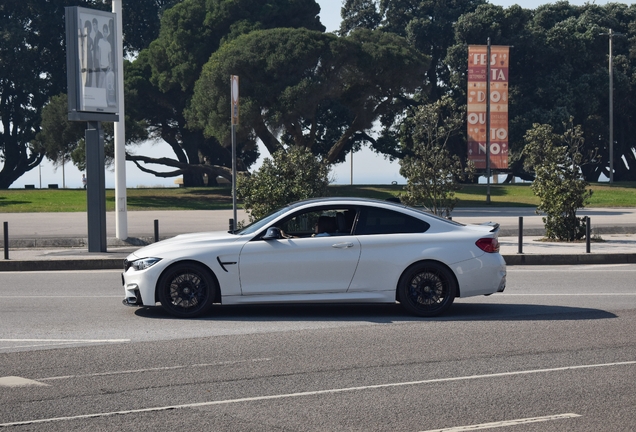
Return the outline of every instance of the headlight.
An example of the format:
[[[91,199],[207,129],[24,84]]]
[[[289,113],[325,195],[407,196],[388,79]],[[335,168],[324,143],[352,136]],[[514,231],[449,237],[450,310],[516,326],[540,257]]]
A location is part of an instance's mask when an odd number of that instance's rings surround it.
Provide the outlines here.
[[[132,268],[136,271],[144,270],[152,266],[161,260],[161,258],[145,258],[137,260],[131,262],[130,264]]]

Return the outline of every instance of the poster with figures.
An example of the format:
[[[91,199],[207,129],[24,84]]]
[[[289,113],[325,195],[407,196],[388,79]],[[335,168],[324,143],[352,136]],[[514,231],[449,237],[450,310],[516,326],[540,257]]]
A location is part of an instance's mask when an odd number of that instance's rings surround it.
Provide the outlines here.
[[[467,126],[468,160],[473,161],[477,169],[486,169],[486,158],[487,132],[490,136],[490,169],[508,169],[508,95],[509,73],[509,46],[491,46],[490,65],[490,76],[487,76],[487,45],[469,45],[468,58]],[[490,81],[490,130],[486,132],[487,122],[487,101],[486,96],[488,81]]]
[[[74,94],[74,101],[69,100],[69,111],[73,103],[75,111],[82,112],[113,113],[119,112],[118,103],[117,85],[118,80],[117,73],[116,18],[115,14],[103,11],[75,7],[67,9],[67,51],[67,65],[69,65],[69,97]],[[72,10],[70,16],[68,9]]]

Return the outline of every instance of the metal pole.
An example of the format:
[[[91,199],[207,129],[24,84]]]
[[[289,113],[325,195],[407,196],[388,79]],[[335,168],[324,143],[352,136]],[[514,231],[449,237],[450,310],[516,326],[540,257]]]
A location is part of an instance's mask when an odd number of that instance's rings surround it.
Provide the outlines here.
[[[612,29],[609,29],[609,148],[610,170],[610,184],[614,183],[613,182],[614,176],[614,167],[613,148],[614,144],[613,131],[613,60],[612,45],[613,33]]]
[[[237,223],[236,225],[237,217],[237,210],[236,187],[236,178],[237,174],[236,157],[236,126],[232,123],[232,194],[233,216],[233,222],[232,231],[235,232],[237,228]]]
[[[85,136],[87,184],[87,216],[88,238],[88,252],[107,252],[106,224],[106,210],[104,161],[105,161],[103,128],[100,121],[89,121]]]
[[[159,222],[156,218],[154,221],[154,241],[157,242],[159,241]]]
[[[586,215],[586,253],[590,253],[591,249],[590,242],[591,229],[590,224],[590,217]]]
[[[236,131],[236,126],[239,122],[239,77],[235,75],[231,75],[230,79],[231,83],[231,124],[232,146],[232,193],[233,215],[233,221],[232,232],[237,231],[237,196],[236,191],[237,169],[237,154]]]
[[[116,59],[116,82],[119,105],[119,121],[114,123],[114,150],[115,156],[114,160],[115,170],[115,206],[116,238],[123,240],[128,239],[127,210],[127,197],[125,147],[125,122],[123,72],[123,49],[122,0],[112,0],[112,12],[116,14],[116,26],[115,45],[112,50],[112,52]]]
[[[609,63],[608,61],[609,76],[609,150],[610,168],[609,179],[611,185],[613,183],[614,175],[614,155],[613,118],[613,37],[624,36],[624,34],[615,32],[611,29],[609,29],[608,33],[600,33],[600,35],[607,36],[609,37]]]
[[[3,224],[4,236],[3,234],[4,244],[4,259],[7,260],[9,259],[9,250],[8,229],[8,222],[5,221]]]
[[[519,217],[518,239],[518,252],[519,254],[523,254],[523,217]]]
[[[350,153],[350,185],[353,185],[353,150],[351,150]]]
[[[490,161],[490,89],[491,59],[491,44],[490,37],[487,38],[487,54],[486,93],[486,166],[487,188],[486,204],[490,204],[491,200],[490,181],[491,172]]]

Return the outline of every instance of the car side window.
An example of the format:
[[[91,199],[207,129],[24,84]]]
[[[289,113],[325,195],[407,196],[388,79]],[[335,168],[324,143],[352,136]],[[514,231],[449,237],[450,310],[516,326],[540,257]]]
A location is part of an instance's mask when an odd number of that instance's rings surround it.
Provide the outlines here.
[[[329,208],[314,209],[294,214],[293,216],[282,221],[277,225],[283,232],[287,236],[299,238],[312,237],[350,235],[356,213],[354,209],[340,208]]]
[[[279,227],[286,235],[296,237],[309,237],[313,232],[314,226],[319,218],[320,213],[311,211],[313,212],[305,212],[295,215],[291,218],[285,220],[279,224]]]
[[[428,223],[414,217],[398,212],[386,209],[365,207],[367,208],[362,209],[360,215],[355,231],[356,235],[390,234],[409,233],[422,233],[427,231],[431,227]]]

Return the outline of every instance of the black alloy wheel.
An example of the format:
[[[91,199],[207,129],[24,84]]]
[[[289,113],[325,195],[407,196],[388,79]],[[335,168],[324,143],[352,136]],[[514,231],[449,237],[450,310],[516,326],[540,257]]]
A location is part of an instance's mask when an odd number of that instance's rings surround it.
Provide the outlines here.
[[[168,268],[161,277],[158,284],[158,297],[163,307],[172,315],[183,318],[191,318],[206,314],[216,300],[218,290],[214,279],[206,268],[195,263],[181,263]]]
[[[449,270],[441,264],[434,262],[424,262],[415,264],[407,269],[401,277],[398,286],[398,297],[400,302],[406,310],[415,315],[425,317],[433,317],[441,314],[450,308],[456,296],[457,288],[455,279]]]

